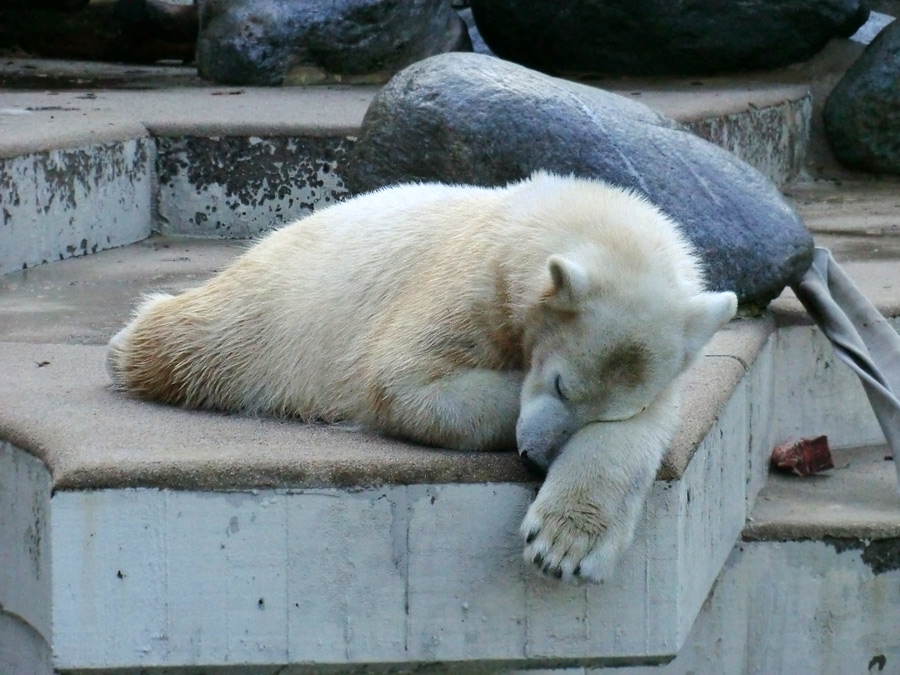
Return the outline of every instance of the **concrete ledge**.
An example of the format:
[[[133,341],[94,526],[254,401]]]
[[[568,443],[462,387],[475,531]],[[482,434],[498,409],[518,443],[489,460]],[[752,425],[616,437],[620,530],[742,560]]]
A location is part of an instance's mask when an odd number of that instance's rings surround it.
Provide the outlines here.
[[[567,587],[532,577],[521,561],[517,527],[536,487],[510,463],[501,482],[423,482],[367,488],[359,483],[367,442],[356,439],[353,488],[268,487],[257,470],[269,462],[260,446],[293,446],[301,458],[312,431],[289,424],[293,433],[282,439],[260,426],[251,441],[240,434],[241,420],[184,413],[190,424],[172,425],[181,414],[171,409],[130,410],[186,457],[197,456],[196,440],[217,444],[216,456],[192,476],[191,489],[66,487],[37,461],[6,443],[0,452],[0,475],[35,492],[11,511],[10,550],[24,566],[34,555],[18,534],[23,527],[50,544],[40,549],[50,574],[29,574],[42,593],[51,591],[53,663],[61,671],[93,668],[170,668],[237,663],[343,665],[445,663],[527,665],[655,663],[672,657],[680,647],[745,519],[746,388],[739,387],[678,481],[659,481],[653,488],[636,542],[622,563],[621,571],[612,585]],[[76,422],[62,464],[93,453],[119,470],[178,464],[178,458],[160,455],[148,434],[126,437],[118,427],[126,415],[104,407],[88,417],[76,406],[62,405],[58,422],[46,419],[46,411],[80,398],[93,383],[75,383],[57,372],[52,385],[44,385],[46,427]],[[254,489],[203,491],[203,477],[211,469],[233,481],[233,471],[253,479]],[[415,453],[417,462],[428,462],[441,452],[392,447],[391,456]],[[455,456],[458,469],[487,455]],[[254,455],[229,462],[229,448]],[[44,516],[34,521],[28,511],[36,501]],[[94,428],[87,440],[80,419]],[[16,465],[41,475],[18,475]],[[518,463],[513,453],[493,456]],[[86,464],[86,475],[105,475]],[[491,518],[472,518],[472,513],[491,513]]]
[[[199,282],[240,250],[234,243],[155,239],[134,246],[3,277],[0,368],[17,386],[0,390],[0,438],[7,440],[7,464],[34,453],[47,467],[35,488],[42,496],[51,547],[52,642],[56,668],[219,666],[226,663],[346,665],[435,662],[528,665],[653,663],[676,654],[744,523],[755,483],[748,480],[754,352],[766,345],[774,325],[767,319],[736,321],[711,344],[709,352],[685,378],[685,426],[650,497],[637,540],[613,585],[569,589],[531,577],[521,561],[517,527],[537,487],[514,453],[478,454],[426,449],[370,435],[276,420],[191,412],[124,398],[108,390],[103,361],[105,336],[125,319],[138,288],[177,289]]]
[[[51,469],[55,488],[91,488],[133,486],[194,487],[198,489],[230,489],[282,485],[311,487],[365,485],[388,483],[528,480],[515,455],[432,451],[361,434],[270,419],[254,419],[184,411],[125,398],[109,391],[103,362],[105,341],[125,322],[138,297],[148,291],[179,291],[199,283],[234,258],[244,246],[225,242],[154,238],[130,247],[0,277],[0,343],[6,343],[0,354],[0,366],[18,386],[0,392],[0,435],[40,456]],[[699,443],[705,438],[775,326],[769,319],[736,321],[718,335],[696,367],[684,379],[686,421],[660,474],[662,480],[680,479]],[[97,433],[97,419],[106,420],[102,435]],[[248,458],[246,446],[257,448]]]
[[[57,668],[72,669],[109,666],[174,667],[236,663],[267,665],[302,664],[359,666],[392,663],[525,664],[654,663],[671,657],[680,646],[730,545],[683,537],[666,516],[642,522],[638,545],[627,555],[615,584],[599,587],[564,587],[528,576],[519,558],[518,522],[534,491],[527,486],[507,484],[400,486],[361,491],[261,490],[251,493],[207,493],[146,490],[59,491],[53,498],[54,602],[54,646]],[[683,492],[660,487],[654,491],[653,507],[695,516],[704,505],[687,506]],[[694,581],[701,587],[672,592],[680,580]],[[471,518],[472,512],[493,514],[491,518]]]
[[[900,570],[900,499],[891,451],[887,446],[879,445],[859,448],[840,449],[833,452],[835,468],[827,473],[805,480],[773,471],[765,488],[760,492],[756,507],[743,533],[743,538],[748,541],[827,540],[838,539],[848,541],[894,540],[895,564]]]
[[[326,206],[350,195],[339,174],[353,143],[352,139],[344,137],[272,136],[261,137],[254,134],[248,137],[234,136],[211,138],[194,136],[158,138],[158,175],[157,230],[162,233],[188,236],[248,239],[309,214],[318,206]]]
[[[126,398],[109,390],[104,368],[105,347],[20,343],[1,343],[0,366],[16,387],[0,393],[0,436],[40,457],[51,470],[53,489],[87,489],[146,486],[204,490],[247,489],[270,486],[311,487],[358,487],[388,484],[463,482],[527,482],[531,480],[514,453],[471,453],[424,448],[355,431],[286,421],[183,410]],[[746,373],[737,360],[708,357],[685,378],[685,423],[660,473],[660,480],[680,480],[700,442],[707,437]]]
[[[130,139],[65,149],[56,149],[0,159],[0,275],[49,262],[125,245],[146,238],[151,232],[152,173],[155,160],[155,145],[147,137],[139,136]]]
[[[25,639],[37,668],[65,672],[154,669],[168,673],[235,666],[237,672],[415,668],[446,662],[450,669],[655,664],[668,661],[710,627],[703,603],[752,510],[766,514],[758,493],[767,480],[768,451],[789,434],[829,433],[835,446],[882,441],[861,392],[787,293],[767,316],[731,323],[684,380],[685,421],[653,488],[636,540],[613,583],[573,589],[530,577],[522,565],[516,527],[537,487],[512,453],[477,455],[425,449],[359,433],[280,421],[181,411],[114,396],[105,385],[102,343],[123,323],[133,302],[145,290],[181,290],[220,269],[243,245],[155,238],[132,246],[0,277],[0,399],[0,638]],[[319,201],[340,196],[339,163],[374,89],[258,90],[207,89],[189,91],[0,94],[0,156],[12,163],[64,153],[151,144],[150,163],[162,179],[134,211],[183,233],[246,236]],[[759,157],[773,174],[788,175],[809,120],[804,86],[762,93],[718,90],[701,98],[658,90],[661,109],[738,148],[766,148]],[[899,315],[891,198],[860,197],[845,214],[852,219],[873,202],[882,203],[878,250],[866,255],[872,235],[831,223],[816,231],[836,193],[827,191],[806,203],[817,238],[829,237],[842,262],[888,315]],[[897,527],[887,500],[883,518],[864,534],[892,542]],[[250,200],[263,215],[247,229],[229,210]],[[95,242],[83,237],[67,255],[91,251]],[[103,190],[92,183],[91,195],[123,194],[120,185]],[[65,221],[72,213],[47,211],[47,224]],[[791,552],[781,563],[796,567],[806,553]],[[296,190],[273,189],[271,182],[307,183]],[[19,666],[0,650],[0,670]],[[242,174],[241,159],[259,169]],[[876,598],[866,580],[859,593]],[[95,204],[78,191],[78,205]]]

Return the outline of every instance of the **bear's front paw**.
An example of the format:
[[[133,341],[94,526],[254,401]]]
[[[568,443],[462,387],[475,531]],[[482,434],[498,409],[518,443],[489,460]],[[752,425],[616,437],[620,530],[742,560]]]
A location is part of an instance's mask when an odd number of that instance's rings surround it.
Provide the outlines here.
[[[581,580],[598,582],[607,577],[621,550],[617,544],[616,528],[604,511],[602,500],[591,494],[568,495],[556,497],[546,484],[528,511],[520,529],[525,541],[524,558],[545,576],[571,582]]]
[[[551,466],[543,485],[522,524],[521,533],[525,540],[524,559],[547,576],[570,581],[584,580],[598,582],[610,578],[623,553],[631,545],[662,456],[678,424],[677,409],[667,399],[647,412],[621,422],[586,425],[569,439]]]

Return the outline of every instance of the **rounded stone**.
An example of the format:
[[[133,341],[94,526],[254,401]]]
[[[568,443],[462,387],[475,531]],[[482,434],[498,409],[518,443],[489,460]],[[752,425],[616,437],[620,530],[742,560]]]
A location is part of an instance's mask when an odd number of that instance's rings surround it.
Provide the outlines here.
[[[658,75],[666,74],[699,75],[774,68],[807,59],[821,50],[832,37],[851,35],[869,16],[865,0],[743,0],[739,2],[712,0],[673,2],[669,0],[565,0],[472,0],[472,11],[481,35],[489,47],[501,57],[549,73],[593,73]]]
[[[848,70],[832,91],[824,108],[825,131],[837,158],[848,167],[878,173],[900,174],[900,21],[894,21],[881,31],[859,58]]]
[[[674,121],[635,101],[598,89],[553,78],[492,57],[459,53],[431,57],[398,73],[372,101],[343,178],[352,191],[358,192],[405,181],[437,181],[499,186],[525,177],[538,169],[602,179],[640,192],[680,223],[703,256],[710,288],[735,291],[744,305],[762,306],[803,275],[812,260],[812,236],[772,183],[754,169],[727,152],[691,134]]]
[[[310,84],[318,82],[384,80],[395,72],[420,59],[451,50],[472,50],[465,24],[444,0],[335,0],[328,2],[301,2],[294,0],[199,0],[200,27],[197,43],[197,63],[200,76],[220,83],[244,85]]]

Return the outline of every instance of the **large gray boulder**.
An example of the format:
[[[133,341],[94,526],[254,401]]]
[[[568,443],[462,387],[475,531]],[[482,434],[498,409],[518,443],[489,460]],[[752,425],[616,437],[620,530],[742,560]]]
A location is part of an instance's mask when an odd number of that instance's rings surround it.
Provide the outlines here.
[[[621,74],[707,74],[772,68],[808,59],[835,36],[850,36],[866,19],[869,9],[863,0],[698,0],[686,2],[667,0],[512,0],[472,0],[472,9],[479,31],[488,46],[499,56],[549,73],[586,72]]]
[[[492,57],[460,53],[431,57],[398,73],[371,103],[344,177],[349,189],[358,192],[404,181],[436,181],[499,185],[523,178],[538,169],[598,178],[641,192],[682,224],[685,231],[703,254],[711,289],[735,291],[744,305],[763,306],[804,273],[812,260],[812,236],[770,181],[731,154],[683,130],[678,124],[642,104],[601,90],[553,78]]]
[[[199,0],[200,27],[197,43],[197,62],[200,76],[217,82],[241,85],[271,85],[371,79],[382,80],[411,63],[431,55],[453,50],[471,50],[467,27],[445,0],[332,0],[325,2],[290,0]]]
[[[837,84],[828,98],[824,110],[825,130],[835,154],[841,162],[850,167],[872,172],[900,174],[900,21],[894,21],[879,34]]]

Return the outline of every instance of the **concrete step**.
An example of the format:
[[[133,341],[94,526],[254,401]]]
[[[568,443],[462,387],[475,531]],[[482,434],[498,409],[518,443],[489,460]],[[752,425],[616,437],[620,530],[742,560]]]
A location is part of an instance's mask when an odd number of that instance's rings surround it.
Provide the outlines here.
[[[740,542],[735,546],[680,654],[666,666],[623,668],[616,675],[675,675],[733,673],[809,673],[839,675],[856,672],[897,672],[900,659],[896,628],[900,623],[900,503],[893,464],[884,458],[891,453],[882,445],[834,450],[835,469],[815,477],[803,478],[773,473],[758,498]],[[592,668],[562,671],[556,675],[597,675],[613,671]]]
[[[156,237],[132,246],[0,277],[0,369],[8,385],[0,391],[1,549],[6,557],[0,581],[6,635],[28,633],[31,652],[46,654],[59,672],[110,667],[183,669],[239,662],[274,669],[282,666],[411,668],[436,662],[484,668],[651,663],[673,659],[704,624],[708,592],[730,556],[766,479],[770,446],[788,436],[828,433],[836,447],[882,442],[855,376],[841,366],[789,294],[775,302],[767,317],[737,321],[720,333],[683,384],[687,403],[683,429],[662,467],[637,539],[613,585],[564,589],[528,575],[519,559],[517,524],[536,488],[513,455],[475,455],[425,449],[357,433],[277,421],[191,412],[126,399],[107,390],[102,345],[143,289],[180,290],[208,277],[239,252],[241,243]],[[878,259],[853,261],[862,288],[887,290],[900,280],[900,265],[887,276]],[[833,184],[820,195],[827,202],[842,194]],[[822,201],[811,199],[800,207],[814,213]]]
[[[340,172],[376,87],[232,88],[203,86],[182,69],[136,69],[133,75],[141,90],[83,88],[128,82],[129,68],[83,63],[61,68],[57,62],[11,60],[0,65],[0,79],[12,85],[21,80],[31,87],[46,80],[48,89],[0,90],[0,213],[0,274],[139,241],[154,231],[205,237],[246,238],[309,213],[317,205],[347,196]],[[809,131],[811,105],[808,86],[785,76],[785,80],[607,81],[595,83],[642,101],[684,123],[690,130],[738,154],[781,185],[800,172]]]
[[[767,478],[769,448],[787,436],[827,433],[836,448],[884,442],[855,377],[840,366],[789,292],[764,316],[739,320],[721,332],[683,383],[687,403],[682,431],[663,463],[637,538],[614,584],[566,589],[525,574],[515,528],[536,488],[514,457],[436,451],[332,428],[183,411],[122,398],[107,390],[101,345],[126,320],[130,307],[144,290],[181,290],[220,270],[244,245],[228,241],[151,236],[152,230],[216,237],[248,236],[341,195],[340,166],[374,89],[336,87],[288,90],[200,88],[176,71],[160,81],[142,71],[146,91],[75,90],[0,92],[0,378],[0,645],[16,641],[37,672],[90,670],[181,672],[243,663],[254,672],[362,668],[413,669],[445,662],[451,670],[662,663],[715,638],[715,626],[759,619],[709,607],[709,592],[724,566],[717,589],[740,586],[745,610],[759,585],[728,581],[729,569],[753,570],[741,548],[778,562],[769,542],[735,544]],[[639,98],[751,156],[779,182],[797,171],[809,122],[807,87],[801,83],[748,80],[745,87],[721,81],[603,84]],[[789,188],[812,228],[889,317],[899,317],[897,248],[893,246],[891,187],[818,184]],[[860,213],[883,224],[876,236],[859,231]],[[803,564],[802,544],[780,562]],[[846,220],[831,222],[838,202],[846,204]],[[778,578],[779,594],[789,597],[789,579]],[[758,645],[734,638],[742,654]]]
[[[22,554],[10,573],[30,584],[1,583],[3,606],[45,635],[58,669],[99,668],[114,663],[170,668],[243,662],[272,667],[294,662],[340,665],[479,661],[487,664],[656,661],[673,656],[682,642],[741,529],[763,468],[746,460],[751,417],[749,389],[768,375],[749,366],[773,330],[770,319],[738,321],[722,333],[684,383],[688,399],[685,424],[662,469],[638,540],[615,586],[566,588],[529,576],[520,559],[517,526],[537,487],[513,454],[473,454],[427,449],[358,433],[280,421],[197,413],[129,400],[108,390],[101,343],[125,319],[140,289],[179,290],[214,272],[240,249],[233,242],[154,239],[132,246],[0,277],[0,369],[13,385],[0,392],[4,494],[16,497],[0,511],[10,550]],[[30,530],[47,548],[22,548]],[[117,640],[105,640],[115,625]]]
[[[879,542],[893,550],[894,561],[882,560],[888,570],[893,565],[900,570],[900,500],[892,451],[885,445],[847,448],[834,451],[834,469],[806,480],[787,474],[773,472],[759,495],[743,534],[744,541],[797,541],[806,540],[829,541],[842,548],[862,547],[879,548],[874,543]]]

